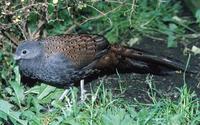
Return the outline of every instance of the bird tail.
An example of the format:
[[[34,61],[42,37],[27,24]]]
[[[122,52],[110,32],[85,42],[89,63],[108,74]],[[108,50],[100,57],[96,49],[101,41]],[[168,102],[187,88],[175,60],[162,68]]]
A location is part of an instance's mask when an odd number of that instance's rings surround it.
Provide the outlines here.
[[[118,45],[114,45],[110,47],[113,53],[114,52],[118,58],[119,64],[118,62],[117,68],[119,71],[124,72],[131,72],[146,73],[150,73],[160,75],[162,75],[174,73],[180,73],[186,70],[184,65],[180,63],[164,57],[160,57],[137,49],[125,47]],[[194,73],[196,72],[190,71],[185,71],[188,73]]]

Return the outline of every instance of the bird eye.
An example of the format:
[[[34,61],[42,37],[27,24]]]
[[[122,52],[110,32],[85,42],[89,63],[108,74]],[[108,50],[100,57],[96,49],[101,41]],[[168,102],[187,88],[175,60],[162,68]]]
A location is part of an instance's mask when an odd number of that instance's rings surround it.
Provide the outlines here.
[[[23,50],[22,53],[23,55],[27,54],[27,50]]]

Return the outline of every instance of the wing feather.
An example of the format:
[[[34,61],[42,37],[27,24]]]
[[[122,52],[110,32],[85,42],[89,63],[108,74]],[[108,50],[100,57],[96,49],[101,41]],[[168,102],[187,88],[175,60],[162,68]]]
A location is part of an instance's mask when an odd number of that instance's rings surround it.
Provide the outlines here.
[[[65,57],[71,60],[75,66],[75,67],[80,68],[84,67],[90,64],[94,61],[99,58],[106,53],[109,47],[109,45],[107,41],[103,36],[93,35],[83,34],[79,35],[73,34],[65,34],[67,35],[58,36],[54,36],[48,37],[44,40],[43,40],[46,56],[51,56],[51,54],[61,53],[65,55]]]

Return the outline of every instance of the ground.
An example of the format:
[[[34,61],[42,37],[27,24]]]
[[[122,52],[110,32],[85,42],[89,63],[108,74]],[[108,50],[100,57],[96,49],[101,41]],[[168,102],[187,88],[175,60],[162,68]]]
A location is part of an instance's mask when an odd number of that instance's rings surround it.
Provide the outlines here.
[[[153,75],[147,74],[140,74],[132,73],[130,74],[121,74],[119,75],[115,74],[110,76],[106,76],[102,78],[98,78],[104,80],[104,84],[105,88],[109,89],[111,88],[115,94],[119,94],[123,97],[129,101],[133,101],[136,99],[141,102],[145,102],[147,103],[152,101],[149,97],[148,92],[150,88],[146,81],[148,76],[150,77]],[[184,55],[183,50],[186,47],[179,43],[177,48],[167,48],[167,45],[162,41],[155,41],[151,39],[145,38],[141,43],[133,47],[138,48],[139,48],[143,50],[148,51],[157,55],[163,56],[164,55],[175,60],[178,60],[186,64],[188,57],[187,55]],[[177,74],[173,74],[165,76],[158,76],[154,75],[152,78],[153,83],[157,92],[157,97],[161,97],[164,96],[169,97],[173,99],[175,99],[179,97],[177,88],[181,88],[184,84],[183,77],[183,73],[179,74],[178,72]],[[200,74],[186,74],[186,82],[189,88],[197,94],[197,97],[200,97]],[[190,65],[189,69],[191,70],[200,71],[200,56],[196,55],[196,56],[192,55],[189,64]],[[97,87],[99,84],[98,80],[97,80],[86,85],[87,87],[86,86],[88,93],[90,90],[90,86]],[[190,48],[194,45],[200,47],[200,44],[197,39],[187,45],[189,49]],[[122,90],[126,90],[121,92],[120,89],[120,84],[121,85]],[[120,75],[120,80],[119,78]]]

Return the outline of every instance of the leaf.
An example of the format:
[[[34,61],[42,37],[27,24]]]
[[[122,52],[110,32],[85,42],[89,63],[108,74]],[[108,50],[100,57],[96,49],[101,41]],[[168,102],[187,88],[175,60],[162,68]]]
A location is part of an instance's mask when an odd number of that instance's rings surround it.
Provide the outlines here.
[[[3,112],[0,111],[0,118],[1,118],[7,121],[7,115]]]
[[[24,114],[22,114],[25,118],[26,116],[26,118],[29,122],[30,124],[37,125],[41,125],[41,122],[40,117],[36,116],[36,114],[29,110],[22,113]]]
[[[131,38],[128,42],[129,46],[133,47],[132,46],[139,43],[140,39],[141,38],[136,37],[135,38]]]
[[[30,93],[39,94],[42,88],[44,88],[44,87],[40,85],[41,86],[38,85],[36,86],[34,86],[25,92],[27,94],[32,94]]]
[[[177,47],[177,42],[174,40],[176,40],[175,33],[176,33],[177,27],[175,24],[171,23],[169,25],[169,29],[167,33],[168,35],[168,47]]]
[[[170,47],[177,47],[177,42],[175,41],[176,37],[173,35],[169,35],[167,41],[168,39],[168,43],[167,46]]]
[[[3,53],[0,52],[0,62],[3,58]]]
[[[16,78],[15,76],[15,80],[19,85],[21,81],[21,77],[19,71],[19,67],[17,65],[15,68],[14,66],[14,71]]]
[[[23,102],[25,96],[24,95],[24,90],[22,86],[20,84],[21,80],[20,82],[21,77],[20,79],[19,68],[18,67],[14,67],[14,71],[16,78],[15,76],[15,81],[10,81],[10,84],[13,89],[14,90],[17,102],[17,103],[21,108],[21,102]]]
[[[193,46],[191,50],[195,55],[200,54],[200,48],[195,46]]]
[[[118,28],[115,26],[111,31],[106,34],[106,37],[110,43],[116,43],[118,41],[119,31],[118,33]]]
[[[133,125],[134,123],[134,121],[130,116],[124,109],[118,108],[113,108],[115,109],[111,109],[104,113],[102,119],[103,124],[106,125],[126,125],[124,124],[129,125]]]
[[[6,117],[1,115],[4,114],[11,119],[12,122],[13,120],[23,125],[27,125],[27,121],[23,120],[22,120],[19,118],[21,114],[20,112],[16,112],[11,109],[13,106],[13,105],[6,101],[2,100],[0,100],[0,110],[1,114],[0,112],[0,117],[6,120],[8,120],[4,118]]]
[[[176,24],[170,23],[169,25],[169,29],[173,32],[175,32],[177,28],[178,28]]]
[[[60,125],[61,123],[64,119],[63,117],[59,116],[58,116],[55,121],[54,120],[51,124],[50,122],[50,125]]]
[[[37,14],[35,11],[31,11],[33,12],[30,12],[29,17],[28,15],[29,28],[31,31],[32,32],[36,30],[37,28],[37,26],[39,18],[38,12]]]
[[[197,18],[197,22],[200,23],[200,10],[199,8],[196,12],[195,17]]]
[[[58,99],[63,92],[65,90],[61,89],[56,89],[55,87],[49,86],[45,84],[42,84],[38,86],[35,86],[31,88],[24,93],[29,94],[33,94],[37,95],[37,101],[38,99],[41,104],[48,103],[53,99]]]
[[[45,97],[55,90],[56,88],[52,86],[46,85],[46,87],[44,89],[37,97],[39,100],[43,99]]]

